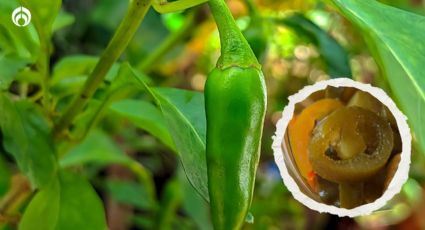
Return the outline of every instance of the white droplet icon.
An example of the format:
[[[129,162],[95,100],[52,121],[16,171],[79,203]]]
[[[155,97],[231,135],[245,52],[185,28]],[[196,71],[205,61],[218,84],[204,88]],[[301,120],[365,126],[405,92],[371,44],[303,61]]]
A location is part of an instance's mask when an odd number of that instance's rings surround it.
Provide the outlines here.
[[[31,21],[31,15],[30,11],[26,8],[21,6],[15,9],[12,14],[12,19],[13,23],[19,27],[24,27],[28,25]]]

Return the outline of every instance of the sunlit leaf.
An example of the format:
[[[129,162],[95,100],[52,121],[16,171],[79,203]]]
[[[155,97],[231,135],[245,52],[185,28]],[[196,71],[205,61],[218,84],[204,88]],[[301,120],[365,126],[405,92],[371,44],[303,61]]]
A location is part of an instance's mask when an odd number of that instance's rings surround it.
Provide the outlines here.
[[[165,14],[161,15],[164,23],[170,31],[176,31],[182,27],[184,23],[185,17],[183,14],[179,13],[168,13],[170,14]]]
[[[378,60],[392,90],[402,110],[406,113],[419,145],[425,150],[425,114],[425,70],[422,65],[425,63],[425,45],[424,41],[425,33],[425,17],[384,5],[376,1],[334,0],[332,0],[345,16],[363,30],[372,40],[377,52]]]

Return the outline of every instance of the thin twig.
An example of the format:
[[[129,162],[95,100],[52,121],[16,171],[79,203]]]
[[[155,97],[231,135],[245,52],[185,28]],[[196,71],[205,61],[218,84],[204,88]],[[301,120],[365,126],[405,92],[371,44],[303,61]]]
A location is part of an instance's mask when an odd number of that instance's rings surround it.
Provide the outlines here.
[[[23,175],[19,174],[12,177],[11,182],[11,186],[9,190],[5,196],[0,200],[0,223],[13,223],[19,221],[19,217],[18,212],[21,206],[27,199],[31,194],[31,187],[29,181]]]

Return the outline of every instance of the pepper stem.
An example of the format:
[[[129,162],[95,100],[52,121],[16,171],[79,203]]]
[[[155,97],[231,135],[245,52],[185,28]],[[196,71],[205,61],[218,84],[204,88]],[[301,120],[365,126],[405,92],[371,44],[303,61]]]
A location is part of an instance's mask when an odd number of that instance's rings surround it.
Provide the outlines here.
[[[235,21],[231,13],[224,0],[209,0],[209,5],[212,13],[217,25],[219,32],[220,36],[221,48],[221,56],[217,64],[217,68],[224,69],[232,66],[247,67],[254,67],[260,69],[261,67],[252,50],[247,41],[237,26]]]

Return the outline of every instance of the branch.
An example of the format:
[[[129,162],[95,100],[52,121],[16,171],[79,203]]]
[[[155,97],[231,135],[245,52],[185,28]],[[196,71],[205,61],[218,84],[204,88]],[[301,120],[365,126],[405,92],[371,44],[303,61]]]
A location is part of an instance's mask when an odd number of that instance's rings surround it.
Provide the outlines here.
[[[67,129],[72,123],[75,118],[79,113],[84,108],[88,101],[93,95],[101,83],[103,82],[104,78],[111,67],[118,59],[124,51],[134,35],[151,5],[152,0],[132,0],[126,15],[120,24],[112,39],[105,50],[96,66],[86,81],[81,91],[74,99],[71,104],[56,124],[53,131],[56,138],[62,135],[63,131]]]

